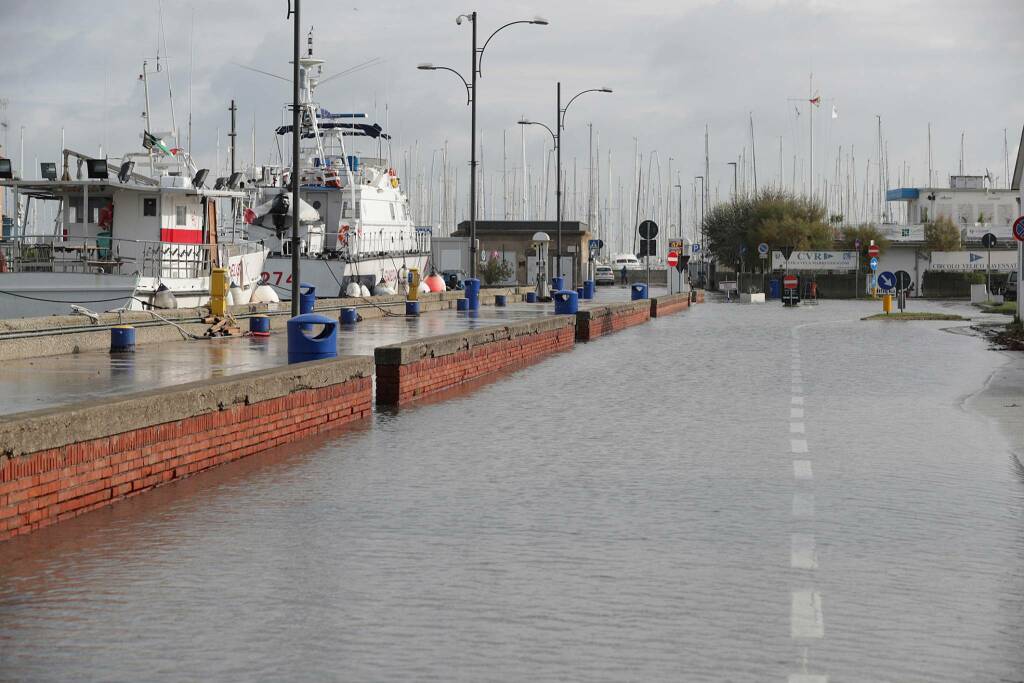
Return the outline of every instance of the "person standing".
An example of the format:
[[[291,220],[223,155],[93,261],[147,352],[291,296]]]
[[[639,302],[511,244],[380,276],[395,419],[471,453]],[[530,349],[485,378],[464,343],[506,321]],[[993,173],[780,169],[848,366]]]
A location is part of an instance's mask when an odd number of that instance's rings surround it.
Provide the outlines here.
[[[627,268],[624,264],[621,270],[621,284],[625,285],[628,284],[628,279]]]

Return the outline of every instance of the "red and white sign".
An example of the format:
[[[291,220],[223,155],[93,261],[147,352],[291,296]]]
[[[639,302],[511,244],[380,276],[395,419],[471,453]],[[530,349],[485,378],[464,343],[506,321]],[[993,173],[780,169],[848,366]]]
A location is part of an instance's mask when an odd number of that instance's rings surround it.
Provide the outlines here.
[[[678,253],[675,251],[669,251],[667,258],[667,265],[670,267],[675,267],[678,263]]]
[[[793,275],[786,275],[783,280],[783,284],[785,289],[796,289],[798,286],[798,280],[797,276]]]
[[[1024,216],[1021,216],[1014,222],[1012,232],[1015,239],[1020,242],[1024,242]]]
[[[873,244],[868,247],[868,257],[878,257],[880,253],[879,246]]]

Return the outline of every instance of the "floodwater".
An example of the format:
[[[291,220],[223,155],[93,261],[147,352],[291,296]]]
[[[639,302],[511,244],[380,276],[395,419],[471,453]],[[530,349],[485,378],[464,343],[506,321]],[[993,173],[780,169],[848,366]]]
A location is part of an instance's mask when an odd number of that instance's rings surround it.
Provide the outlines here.
[[[100,351],[4,362],[0,370],[0,416],[81,401],[101,399],[126,393],[185,383],[212,377],[221,377],[287,364],[287,335],[281,329],[268,338],[221,338],[138,346],[136,353],[116,354]],[[339,328],[338,351],[340,355],[372,355],[376,347],[415,338],[444,334],[500,323],[504,321],[553,313],[553,303],[530,304],[518,303],[504,308],[485,306],[473,313],[450,310],[426,312],[416,318],[395,314]],[[598,290],[597,303],[629,299],[629,288],[603,287]],[[652,295],[665,290],[653,288]],[[330,316],[337,316],[338,312],[326,312]]]
[[[1019,681],[1024,679],[1024,472],[1006,437],[970,401],[1008,360],[976,337],[942,331],[953,324],[860,322],[878,303],[825,302],[797,309],[712,303],[612,335],[477,386],[397,412],[379,413],[359,427],[224,467],[0,546],[0,680],[321,680],[849,681]]]

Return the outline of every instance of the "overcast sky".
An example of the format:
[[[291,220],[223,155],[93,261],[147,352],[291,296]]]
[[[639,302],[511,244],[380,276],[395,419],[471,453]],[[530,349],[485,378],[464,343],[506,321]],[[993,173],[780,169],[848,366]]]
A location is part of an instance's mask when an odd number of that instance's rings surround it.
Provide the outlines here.
[[[711,186],[725,196],[732,186],[731,162],[750,146],[750,117],[753,113],[759,182],[778,180],[780,135],[788,177],[795,153],[799,170],[806,164],[808,77],[813,72],[815,93],[823,97],[815,133],[815,165],[834,165],[835,149],[854,147],[859,175],[876,152],[877,115],[881,115],[893,185],[903,163],[918,184],[927,176],[927,122],[932,122],[935,176],[957,171],[961,130],[966,135],[966,173],[991,172],[1004,185],[1004,128],[1009,138],[1011,167],[1023,123],[1024,3],[1019,0],[640,0],[635,2],[490,0],[477,4],[481,37],[506,22],[542,14],[550,26],[514,26],[498,35],[486,50],[479,95],[480,130],[489,171],[501,168],[501,129],[508,129],[517,157],[520,113],[554,124],[555,81],[561,79],[566,97],[582,89],[608,85],[616,93],[586,95],[568,113],[563,159],[586,168],[588,121],[613,155],[613,177],[630,181],[635,136],[646,161],[655,149],[665,175],[669,157],[687,188],[703,170],[704,127],[710,127]],[[144,57],[154,63],[159,25],[157,0],[6,0],[1,7],[5,52],[0,70],[0,98],[7,99],[8,153],[18,162],[18,131],[24,126],[27,176],[36,177],[35,160],[56,160],[63,126],[69,148],[115,154],[138,148],[144,95],[137,79]],[[418,143],[424,155],[448,142],[453,159],[467,159],[469,111],[461,84],[451,73],[418,71],[415,64],[428,61],[469,72],[470,28],[453,20],[475,6],[443,0],[382,2],[303,0],[302,24],[315,26],[316,54],[329,60],[325,75],[378,56],[384,64],[325,85],[318,97],[328,109],[376,111],[383,124],[385,102],[397,152]],[[160,51],[172,73],[176,121],[183,134],[187,123],[190,33],[192,37],[193,153],[212,165],[218,125],[225,145],[229,99],[238,100],[243,155],[249,157],[249,130],[256,115],[259,158],[265,161],[290,85],[233,66],[235,61],[287,76],[292,37],[284,0],[212,1],[162,0],[167,49]],[[155,128],[170,129],[166,78],[151,80]],[[528,139],[537,164],[546,133],[533,128]]]

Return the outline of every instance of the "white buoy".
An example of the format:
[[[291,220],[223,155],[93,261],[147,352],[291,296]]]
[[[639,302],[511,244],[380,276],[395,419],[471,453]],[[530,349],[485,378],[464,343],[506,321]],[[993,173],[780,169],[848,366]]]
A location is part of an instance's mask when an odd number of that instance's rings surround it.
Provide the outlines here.
[[[364,285],[360,285],[360,295],[363,297],[370,297],[371,293],[368,287]]]
[[[153,299],[153,304],[156,308],[163,309],[177,309],[177,303],[176,298],[174,295],[165,285],[161,284],[158,289]]]
[[[277,303],[281,301],[276,291],[269,285],[264,284],[257,287],[251,297],[249,303],[257,304],[262,303]]]
[[[395,290],[389,287],[385,283],[381,282],[374,287],[373,294],[375,296],[392,296],[396,294]]]
[[[350,282],[347,286],[345,291],[346,297],[361,297],[361,291],[359,283],[355,282]]]
[[[425,281],[420,281],[418,288],[418,292],[424,294],[428,294],[432,292],[431,288],[427,285]]]
[[[229,289],[234,305],[242,305],[250,303],[253,290],[250,288],[244,288],[233,282],[232,283]]]

